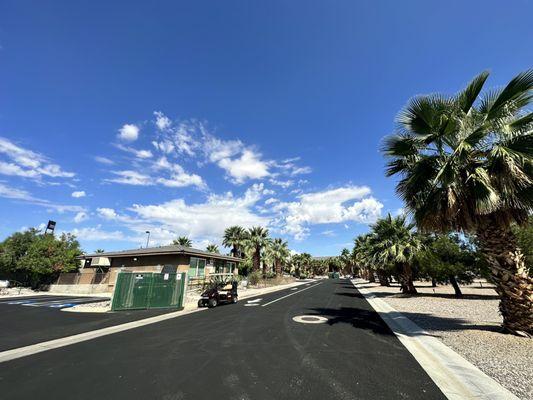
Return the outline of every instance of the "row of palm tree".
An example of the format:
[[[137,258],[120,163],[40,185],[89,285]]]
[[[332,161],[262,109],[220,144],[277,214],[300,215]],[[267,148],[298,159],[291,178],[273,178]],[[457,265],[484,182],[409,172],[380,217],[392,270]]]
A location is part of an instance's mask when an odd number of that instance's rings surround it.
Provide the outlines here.
[[[262,263],[263,275],[266,275],[269,263],[277,276],[281,275],[283,270],[283,266],[287,265],[290,258],[290,252],[287,242],[280,238],[269,238],[269,229],[262,227],[253,227],[246,229],[240,226],[233,226],[226,229],[223,236],[222,244],[227,247],[231,248],[231,254],[235,257],[239,257],[243,258],[250,257],[252,264],[252,271],[259,271]]]
[[[231,255],[235,257],[242,258],[250,256],[252,263],[252,270],[257,271],[261,269],[261,264],[263,264],[263,273],[266,274],[268,263],[270,260],[276,275],[281,275],[283,266],[287,265],[290,258],[290,252],[287,242],[280,238],[270,238],[268,229],[259,226],[246,229],[240,226],[231,226],[225,230],[222,241],[222,245],[231,249]],[[179,245],[187,247],[192,247],[192,240],[186,236],[181,236],[173,241],[173,245]],[[205,250],[212,253],[219,253],[219,247],[215,244],[208,244]]]
[[[388,159],[386,176],[400,176],[395,189],[421,232],[446,232],[455,231],[475,235],[481,251],[490,266],[490,276],[500,298],[500,308],[504,327],[513,332],[533,335],[533,279],[526,271],[523,254],[513,232],[513,225],[525,225],[533,210],[533,113],[528,109],[533,99],[533,69],[516,75],[504,88],[481,92],[490,73],[483,72],[472,80],[465,89],[452,96],[437,94],[419,96],[412,99],[398,116],[396,132],[385,140],[383,150]],[[397,219],[397,226],[392,230],[398,242],[381,243],[383,254],[376,255],[376,262],[393,261],[402,269],[404,284],[409,289],[408,275],[409,255],[418,245],[409,225]],[[369,237],[357,244],[364,246]]]

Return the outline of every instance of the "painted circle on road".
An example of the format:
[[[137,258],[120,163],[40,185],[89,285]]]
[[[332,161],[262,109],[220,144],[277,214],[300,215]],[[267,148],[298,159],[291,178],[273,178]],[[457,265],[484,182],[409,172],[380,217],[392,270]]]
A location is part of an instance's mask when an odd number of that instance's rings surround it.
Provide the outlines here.
[[[291,319],[296,322],[308,324],[318,324],[325,323],[329,320],[326,318],[321,316],[311,315],[299,315],[301,316],[296,316]]]

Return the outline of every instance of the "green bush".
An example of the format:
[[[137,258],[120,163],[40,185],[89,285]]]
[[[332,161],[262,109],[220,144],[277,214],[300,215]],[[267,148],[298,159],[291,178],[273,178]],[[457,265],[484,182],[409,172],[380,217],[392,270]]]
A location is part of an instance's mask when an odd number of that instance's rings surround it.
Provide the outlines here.
[[[262,275],[260,271],[254,271],[248,274],[248,279],[249,285],[256,286],[262,279]]]

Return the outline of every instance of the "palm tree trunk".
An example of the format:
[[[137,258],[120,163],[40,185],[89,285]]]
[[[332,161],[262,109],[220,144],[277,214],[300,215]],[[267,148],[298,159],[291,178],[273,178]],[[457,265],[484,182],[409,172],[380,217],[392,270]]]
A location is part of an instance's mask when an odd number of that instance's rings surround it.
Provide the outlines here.
[[[370,283],[374,283],[375,281],[374,270],[373,272],[372,268],[368,267],[367,270],[367,279]]]
[[[500,297],[499,309],[503,318],[503,327],[514,333],[533,336],[533,278],[528,275],[525,269],[524,257],[516,243],[516,238],[508,226],[503,226],[493,218],[488,217],[478,228],[477,233],[480,243],[480,247],[490,266],[491,272],[491,279],[496,286],[496,291]]]
[[[383,269],[377,269],[377,273],[379,282],[381,286],[386,286],[386,287],[390,286],[388,275]]]
[[[275,271],[277,276],[281,276],[282,272],[282,268],[281,261],[280,263],[277,259],[275,262]]]
[[[259,250],[255,249],[257,250],[253,253],[252,260],[253,271],[258,271],[260,268],[260,250]]]
[[[413,272],[410,263],[402,263],[397,265],[399,283],[400,281],[401,291],[405,294],[417,294],[417,291],[414,285],[413,278]]]

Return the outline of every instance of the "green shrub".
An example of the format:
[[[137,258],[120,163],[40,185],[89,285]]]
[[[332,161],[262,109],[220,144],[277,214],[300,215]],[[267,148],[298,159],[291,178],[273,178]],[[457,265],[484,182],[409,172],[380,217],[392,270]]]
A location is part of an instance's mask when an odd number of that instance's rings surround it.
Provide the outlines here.
[[[262,277],[262,275],[260,271],[254,271],[248,274],[248,279],[249,285],[255,286],[261,281]]]

